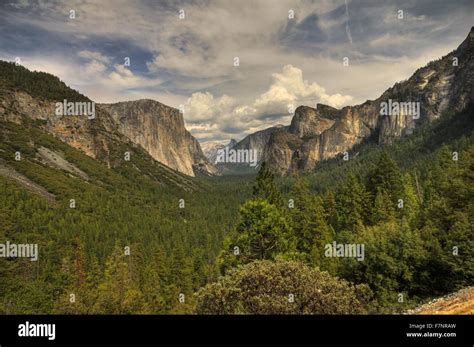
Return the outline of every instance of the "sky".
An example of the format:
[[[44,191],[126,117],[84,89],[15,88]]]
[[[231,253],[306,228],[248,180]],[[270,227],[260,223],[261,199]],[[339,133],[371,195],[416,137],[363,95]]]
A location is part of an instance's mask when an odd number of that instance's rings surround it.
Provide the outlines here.
[[[106,103],[143,99],[152,99],[183,110],[187,129],[202,142],[227,142],[232,138],[239,140],[251,133],[279,124],[289,125],[295,108],[300,105],[316,106],[318,102],[339,108],[377,98],[383,91],[397,82],[408,78],[417,69],[455,49],[465,38],[474,22],[474,0],[385,1],[227,0],[173,0],[79,0],[75,1],[5,0],[0,2],[0,59],[10,61],[20,58],[19,63],[32,70],[44,71],[56,75],[67,84],[97,102]]]

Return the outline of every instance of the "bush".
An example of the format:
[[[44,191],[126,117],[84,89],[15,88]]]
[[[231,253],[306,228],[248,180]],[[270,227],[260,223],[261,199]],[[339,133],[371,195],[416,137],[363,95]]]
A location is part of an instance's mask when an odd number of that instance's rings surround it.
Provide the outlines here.
[[[366,313],[372,293],[366,285],[360,285],[354,286],[347,282],[331,276],[326,272],[311,268],[303,263],[295,261],[274,261],[263,260],[253,262],[230,270],[226,276],[220,278],[218,282],[210,284],[202,288],[197,294],[196,313],[201,314],[349,314]]]

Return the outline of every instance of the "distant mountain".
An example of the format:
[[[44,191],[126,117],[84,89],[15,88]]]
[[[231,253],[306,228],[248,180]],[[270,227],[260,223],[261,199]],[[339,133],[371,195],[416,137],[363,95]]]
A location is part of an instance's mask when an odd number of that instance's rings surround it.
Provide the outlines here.
[[[232,139],[227,145],[220,144],[222,143],[209,144],[208,154],[207,156],[212,164],[213,162],[214,164],[217,157],[217,151],[226,147],[239,151],[246,150],[256,151],[257,161],[259,165],[263,157],[263,151],[272,133],[281,129],[287,129],[288,127],[279,124],[275,126],[250,134],[238,142]],[[254,174],[259,167],[254,167],[246,163],[216,163],[216,166],[219,174],[225,175],[240,174]]]
[[[285,127],[284,125],[278,124],[278,125],[253,133],[247,136],[236,144],[234,148],[237,149],[241,149],[256,150],[260,162],[263,155],[264,148],[268,141],[270,137],[275,131],[281,130],[285,130],[289,127]]]
[[[65,102],[92,104],[92,100],[68,87],[55,76],[40,72],[33,72],[12,63],[0,61],[0,119],[19,124],[34,120],[37,127],[58,138],[73,147],[79,149],[91,157],[103,161],[111,168],[121,164],[127,151],[132,151],[137,145],[144,149],[153,159],[179,172],[192,176],[198,173],[213,174],[216,170],[206,159],[197,140],[185,129],[183,117],[178,110],[152,100],[142,100],[110,104],[96,104],[94,117],[76,114],[70,115],[57,115],[56,104]]]
[[[232,139],[227,144],[222,142],[223,141],[209,141],[201,144],[201,147],[204,154],[211,164],[215,165],[218,153],[218,151],[224,149],[225,147],[232,148],[237,144],[236,140]]]
[[[369,100],[357,106],[348,106],[339,110],[319,103],[316,108],[301,106],[296,109],[290,126],[272,130],[268,135],[259,137],[257,132],[246,138],[258,137],[262,140],[255,146],[263,152],[262,157],[277,174],[285,175],[298,170],[312,171],[318,161],[332,157],[349,150],[355,145],[372,138],[380,145],[392,143],[395,139],[410,135],[416,127],[426,122],[430,122],[442,116],[445,111],[460,112],[474,101],[474,27],[466,38],[456,50],[416,71],[408,80],[395,84],[375,100]],[[384,110],[392,112],[384,116]],[[419,105],[419,114],[416,113]]]

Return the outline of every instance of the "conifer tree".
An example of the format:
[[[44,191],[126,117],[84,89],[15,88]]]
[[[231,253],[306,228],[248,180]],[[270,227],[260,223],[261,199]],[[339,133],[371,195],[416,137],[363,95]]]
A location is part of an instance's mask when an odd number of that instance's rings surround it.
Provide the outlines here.
[[[327,214],[327,216],[328,224],[334,229],[338,228],[337,227],[338,216],[337,211],[336,200],[334,194],[332,190],[331,190],[326,193],[324,201],[324,208]]]
[[[373,214],[372,213],[373,224],[377,224],[394,220],[395,216],[395,211],[393,205],[389,195],[383,188],[377,187],[374,203]]]
[[[370,206],[367,192],[357,176],[351,172],[347,178],[346,182],[339,187],[338,186],[336,197],[336,204],[339,218],[338,221],[338,231],[345,230],[352,231],[354,232],[361,229],[365,223],[365,220],[369,218],[370,210]]]
[[[130,257],[124,254],[124,249],[117,243],[112,253],[107,259],[104,272],[104,277],[98,288],[99,292],[96,311],[112,314],[129,314],[133,312],[139,313],[144,309],[143,295],[139,289],[139,284],[133,280],[132,271],[128,257]]]
[[[173,284],[177,286],[181,293],[188,294],[188,295],[193,293],[193,263],[191,258],[187,256],[182,246],[181,245],[176,247],[173,253],[172,257],[172,261],[170,271],[171,276]]]
[[[385,190],[390,197],[394,206],[398,201],[398,199],[402,199],[404,195],[403,186],[402,174],[396,163],[395,163],[384,150],[381,155],[374,169],[368,174],[368,191],[375,197],[378,188]]]
[[[293,224],[293,231],[297,239],[297,250],[307,255],[308,258],[312,258],[312,262],[316,265],[320,265],[323,258],[324,246],[327,243],[332,242],[333,236],[333,229],[328,225],[322,199],[320,197],[314,196],[310,193],[308,182],[303,178],[297,177],[293,187],[292,194],[295,206],[290,210]]]
[[[281,193],[279,190],[275,181],[275,177],[265,162],[262,162],[260,169],[257,175],[255,187],[254,185],[253,190],[253,199],[266,199],[269,203],[281,208],[283,205]]]
[[[416,222],[418,215],[420,211],[420,202],[415,191],[414,183],[412,177],[409,173],[406,173],[404,177],[404,186],[403,184],[404,192],[403,204],[402,206],[400,215],[405,218],[411,224]],[[400,208],[398,202],[396,206]]]
[[[237,265],[247,263],[259,259],[275,259],[278,257],[290,257],[295,256],[296,246],[296,241],[292,234],[290,223],[282,212],[273,205],[262,199],[256,200],[248,200],[240,209],[240,220],[234,236],[226,241],[226,247],[220,256],[221,269],[225,272],[230,268]]]

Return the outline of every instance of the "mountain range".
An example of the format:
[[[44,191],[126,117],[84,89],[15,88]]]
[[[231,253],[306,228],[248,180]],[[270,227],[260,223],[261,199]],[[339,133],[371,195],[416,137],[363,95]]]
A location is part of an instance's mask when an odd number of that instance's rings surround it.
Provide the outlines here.
[[[275,173],[286,175],[296,171],[312,171],[318,161],[334,157],[349,150],[364,141],[374,141],[381,145],[388,145],[398,138],[410,135],[417,126],[439,118],[447,109],[458,113],[474,100],[474,27],[464,41],[456,50],[416,71],[408,80],[397,83],[376,99],[367,101],[359,105],[338,109],[319,103],[315,108],[308,106],[298,106],[289,126],[279,125],[251,134],[238,142],[232,140],[227,146],[236,149],[256,150],[260,162],[264,160]],[[72,102],[92,102],[92,100],[68,87],[56,77],[45,73],[33,72],[12,63],[0,62],[0,120],[21,124],[32,123],[37,128],[57,138],[93,158],[105,162],[110,169],[121,164],[126,152],[140,150],[147,159],[165,165],[169,171],[189,176],[222,174],[240,172],[255,172],[255,168],[250,168],[244,164],[215,163],[217,151],[226,146],[214,143],[207,145],[204,153],[199,142],[186,130],[182,114],[176,109],[148,99],[107,104],[96,104],[96,115],[93,120],[80,115],[62,116],[55,113],[55,103],[66,100]],[[384,104],[411,103],[419,105],[419,114],[404,111],[389,115],[380,114]]]
[[[356,144],[370,140],[382,145],[388,145],[398,138],[410,135],[416,127],[439,118],[447,110],[459,112],[465,109],[468,104],[474,100],[474,28],[471,29],[467,37],[458,48],[440,59],[432,62],[417,70],[408,80],[397,83],[375,100],[369,100],[359,105],[338,109],[322,104],[317,104],[315,108],[307,106],[301,106],[296,109],[289,127],[270,128],[248,136],[237,144],[236,148],[258,149],[260,161],[264,161],[277,173],[284,175],[297,171],[312,171],[318,161],[334,157],[353,148]],[[391,115],[380,115],[383,103],[404,103],[419,103],[419,114],[415,115],[401,112]]]

